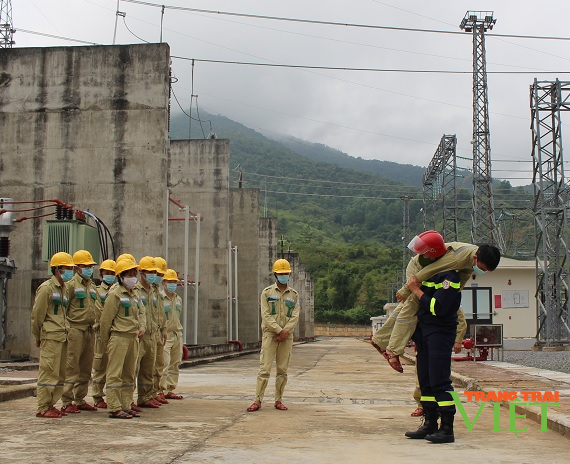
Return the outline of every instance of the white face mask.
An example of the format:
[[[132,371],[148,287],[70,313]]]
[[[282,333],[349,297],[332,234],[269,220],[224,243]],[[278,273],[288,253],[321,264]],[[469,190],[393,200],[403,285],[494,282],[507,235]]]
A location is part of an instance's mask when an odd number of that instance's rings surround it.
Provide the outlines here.
[[[138,281],[137,277],[127,277],[123,278],[123,283],[125,287],[129,288],[129,289],[134,287],[137,283]]]

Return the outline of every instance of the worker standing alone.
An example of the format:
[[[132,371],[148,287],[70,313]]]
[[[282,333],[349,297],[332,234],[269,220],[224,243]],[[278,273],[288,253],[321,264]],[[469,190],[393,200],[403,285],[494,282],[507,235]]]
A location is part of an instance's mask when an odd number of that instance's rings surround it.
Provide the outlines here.
[[[260,368],[257,378],[256,397],[254,402],[246,409],[249,413],[260,409],[266,387],[269,379],[274,358],[276,362],[275,400],[274,407],[283,411],[288,409],[282,402],[282,398],[287,379],[287,372],[293,345],[293,332],[298,322],[300,310],[298,292],[292,288],[288,284],[292,270],[289,262],[284,259],[278,259],[272,267],[276,282],[262,291],[260,300],[262,324],[262,344],[260,358]]]

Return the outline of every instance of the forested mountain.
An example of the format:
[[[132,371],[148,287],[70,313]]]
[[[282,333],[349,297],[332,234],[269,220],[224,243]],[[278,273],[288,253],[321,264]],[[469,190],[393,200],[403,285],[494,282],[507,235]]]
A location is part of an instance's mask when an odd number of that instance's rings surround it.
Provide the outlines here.
[[[210,114],[200,110],[201,123],[193,120],[191,124],[192,138],[208,138],[213,131],[218,138],[230,139],[230,162],[232,185],[236,187],[240,178],[244,187],[261,189],[262,209],[266,206],[267,214],[278,218],[279,232],[285,241],[285,248],[300,253],[300,258],[315,280],[315,316],[317,320],[369,323],[368,316],[380,314],[384,303],[392,300],[396,283],[401,277],[404,260],[402,239],[404,202],[401,197],[408,196],[410,231],[414,234],[423,230],[422,174],[426,168],[383,161],[371,161],[353,157],[329,147],[289,137],[267,136],[223,116]],[[458,213],[465,215],[460,225],[460,240],[469,241],[470,223],[468,213],[471,193],[463,190],[460,195],[463,206]],[[187,139],[190,125],[187,115],[172,116],[171,125],[171,139]],[[495,203],[498,209],[511,198],[528,200],[529,194],[505,182],[500,184],[501,200]],[[509,241],[524,241],[520,237],[524,228],[513,221],[508,229]],[[527,218],[520,212],[515,216],[526,224]],[[505,211],[502,217],[514,219],[515,215]]]

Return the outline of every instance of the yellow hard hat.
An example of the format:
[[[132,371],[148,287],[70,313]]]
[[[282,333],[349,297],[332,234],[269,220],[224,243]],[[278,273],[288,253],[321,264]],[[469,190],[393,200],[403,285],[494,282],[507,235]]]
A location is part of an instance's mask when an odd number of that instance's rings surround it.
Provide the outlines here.
[[[159,268],[154,258],[150,256],[145,256],[140,259],[139,264],[139,270],[153,271],[157,271],[160,269]]]
[[[136,261],[133,255],[132,254],[124,253],[117,257],[116,261],[118,264],[118,261],[125,259],[127,259],[134,262]]]
[[[102,262],[99,267],[100,270],[105,270],[115,272],[116,266],[116,262],[113,260],[107,259]]]
[[[154,258],[156,263],[159,268],[158,272],[165,274],[167,271],[167,263],[165,259],[161,257],[156,257]]]
[[[50,263],[50,267],[69,266],[74,266],[75,264],[74,265],[73,259],[71,255],[65,252],[59,252],[54,254],[51,258]]]
[[[290,264],[287,260],[283,259],[277,259],[273,265],[273,272],[277,274],[290,274],[292,271]]]
[[[164,281],[173,281],[178,282],[178,276],[176,272],[172,269],[167,269],[164,276]]]
[[[91,254],[89,251],[85,250],[79,250],[74,253],[73,257],[73,261],[75,265],[93,265],[97,264],[93,259]]]
[[[124,272],[134,268],[138,267],[136,261],[128,259],[129,258],[123,258],[125,259],[118,260],[116,264],[116,268],[115,269],[116,275],[120,275]]]

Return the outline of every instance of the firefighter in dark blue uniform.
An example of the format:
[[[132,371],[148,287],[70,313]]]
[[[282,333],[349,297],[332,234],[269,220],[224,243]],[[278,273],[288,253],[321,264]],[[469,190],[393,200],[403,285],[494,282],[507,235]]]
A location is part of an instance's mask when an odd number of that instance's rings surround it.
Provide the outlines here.
[[[425,421],[417,431],[405,433],[407,437],[415,439],[426,439],[434,443],[454,443],[453,423],[456,410],[452,396],[448,392],[453,390],[451,379],[451,353],[453,349],[457,327],[457,312],[461,304],[460,281],[457,271],[444,271],[421,283],[414,277],[407,285],[420,301],[418,314],[418,325],[413,337],[417,347],[417,366],[418,378],[421,391],[421,402],[425,412]],[[439,431],[437,421],[439,415],[442,419]]]

